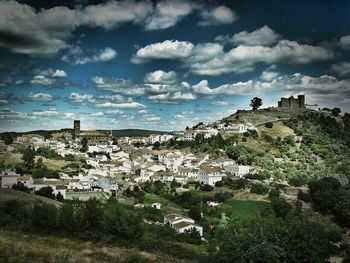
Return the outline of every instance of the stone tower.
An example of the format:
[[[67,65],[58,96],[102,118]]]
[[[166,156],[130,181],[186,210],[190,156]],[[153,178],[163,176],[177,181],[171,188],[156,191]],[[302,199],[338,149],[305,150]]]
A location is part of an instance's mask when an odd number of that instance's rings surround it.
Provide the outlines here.
[[[79,136],[80,132],[80,120],[74,120],[74,137],[75,137]]]

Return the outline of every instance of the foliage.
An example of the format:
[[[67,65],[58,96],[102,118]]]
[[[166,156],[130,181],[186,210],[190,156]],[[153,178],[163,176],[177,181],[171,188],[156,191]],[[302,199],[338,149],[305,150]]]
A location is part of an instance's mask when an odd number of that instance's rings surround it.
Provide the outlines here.
[[[32,209],[31,214],[31,222],[32,226],[37,227],[39,227],[51,231],[56,228],[57,222],[57,208],[54,206],[43,203],[35,203]]]
[[[322,179],[310,182],[309,184],[311,199],[314,206],[317,210],[323,213],[330,213],[334,215],[339,223],[345,226],[350,227],[350,186],[342,186],[337,179],[330,177],[324,177]]]
[[[28,146],[24,151],[22,157],[23,162],[26,167],[29,168],[33,168],[35,164],[35,158],[36,152],[32,147]]]
[[[279,198],[273,198],[271,202],[271,206],[272,208],[275,213],[276,217],[279,217],[285,220],[288,214],[291,210],[292,209],[292,205],[287,202],[286,200]]]
[[[265,186],[261,184],[253,184],[251,187],[250,192],[255,194],[259,194],[262,195],[268,193],[269,189]]]
[[[141,221],[141,217],[134,212],[125,208],[117,202],[113,201],[109,201],[106,205],[103,214],[103,227],[105,232],[113,235],[117,238],[133,239],[141,237],[142,232]]]
[[[49,198],[55,200],[55,197],[56,199],[54,192],[53,194],[53,189],[49,186],[45,187],[44,187],[36,191],[35,192],[36,195],[38,195]]]
[[[332,112],[332,115],[336,117],[339,116],[339,115],[341,112],[340,108],[336,107],[334,108],[333,108],[331,112]]]
[[[12,189],[17,190],[28,193],[30,192],[30,189],[22,183],[21,182],[17,182],[17,184],[14,184],[12,187]]]
[[[273,123],[271,122],[267,122],[265,125],[266,128],[273,128]]]
[[[9,201],[1,202],[0,205],[0,226],[9,225],[27,224],[29,216],[29,212],[24,202],[17,200],[7,200]]]
[[[251,101],[250,106],[251,106],[253,110],[257,110],[261,105],[262,107],[262,99],[258,97],[254,97]]]
[[[62,160],[63,158],[63,157],[56,153],[54,149],[52,149],[49,147],[39,147],[37,150],[37,154],[46,158],[54,159],[58,160]]]
[[[273,218],[244,219],[234,218],[229,222],[228,226],[223,229],[218,229],[215,235],[215,240],[211,240],[208,247],[208,256],[202,261],[211,262],[284,262],[290,263],[305,262],[325,262],[337,249],[329,237],[329,232],[322,226],[318,224],[312,223],[302,218],[284,221],[279,219]],[[214,248],[218,245],[218,249]]]
[[[199,206],[197,205],[193,206],[191,206],[189,210],[189,214],[190,218],[194,219],[195,220],[200,220],[201,218],[201,210]]]

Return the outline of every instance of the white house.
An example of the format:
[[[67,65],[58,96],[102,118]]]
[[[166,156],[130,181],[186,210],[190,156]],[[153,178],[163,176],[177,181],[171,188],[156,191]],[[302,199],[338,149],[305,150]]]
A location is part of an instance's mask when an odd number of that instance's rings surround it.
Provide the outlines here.
[[[188,178],[196,179],[198,174],[198,169],[193,168],[189,168],[179,167],[178,170],[178,175],[182,176],[186,176]]]
[[[247,174],[254,173],[256,172],[256,170],[255,168],[251,166],[241,165],[235,165],[237,166],[233,166],[232,172],[235,176],[240,177],[242,177]]]
[[[219,202],[217,201],[207,201],[207,205],[213,207],[215,207],[219,205]]]
[[[13,185],[17,183],[17,180],[20,176],[20,174],[18,174],[13,171],[9,170],[4,170],[0,175],[0,184],[1,188],[12,188]]]
[[[33,178],[30,176],[20,176],[19,178],[18,176],[17,182],[21,183],[25,186],[29,188],[32,186],[33,182]]]
[[[164,224],[168,224],[173,228],[179,233],[184,233],[187,231],[191,231],[192,228],[196,229],[199,233],[202,238],[203,234],[203,228],[200,226],[195,224],[195,222],[193,219],[176,214],[170,214],[164,217]]]
[[[222,181],[222,179],[224,175],[221,171],[220,167],[206,164],[202,164],[201,168],[198,173],[198,180],[202,183],[207,184],[211,186],[215,186],[215,183],[219,181]]]
[[[155,202],[157,203],[152,203],[152,207],[159,210],[160,208],[161,210],[161,203]]]

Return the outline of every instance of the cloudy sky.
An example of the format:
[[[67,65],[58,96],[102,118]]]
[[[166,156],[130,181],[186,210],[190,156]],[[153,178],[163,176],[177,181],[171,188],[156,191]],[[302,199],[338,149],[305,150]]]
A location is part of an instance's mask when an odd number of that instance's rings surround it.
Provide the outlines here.
[[[238,109],[248,109],[250,100],[254,96],[262,97],[264,106],[276,106],[280,96],[306,94],[307,104],[317,104],[321,107],[340,107],[343,111],[350,111],[350,1],[304,1],[260,0],[228,1],[196,1],[184,0],[136,1],[59,0],[41,1],[30,0],[0,1],[0,131],[21,131],[72,127],[73,119],[79,118],[82,122],[82,129],[111,129],[136,128],[166,130],[178,130],[202,121],[210,122],[228,115]]]

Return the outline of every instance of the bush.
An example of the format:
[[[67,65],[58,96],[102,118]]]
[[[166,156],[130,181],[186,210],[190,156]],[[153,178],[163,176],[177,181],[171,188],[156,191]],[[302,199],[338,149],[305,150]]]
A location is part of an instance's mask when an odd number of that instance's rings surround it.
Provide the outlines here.
[[[205,191],[213,191],[214,187],[207,184],[203,184],[205,185],[201,185],[200,190]]]
[[[269,122],[265,124],[265,127],[268,128],[273,128],[273,123],[271,122]]]
[[[38,195],[49,198],[55,200],[56,197],[54,193],[53,194],[53,189],[49,186],[45,187],[44,187],[36,191],[35,192],[36,195]]]
[[[141,219],[139,215],[132,211],[128,210],[116,201],[111,200],[106,204],[103,215],[103,228],[106,233],[114,235],[115,238],[120,239],[120,238],[128,240],[137,239],[142,235]]]
[[[32,226],[37,227],[39,227],[47,230],[51,230],[51,231],[55,229],[57,225],[57,217],[58,213],[57,212],[57,208],[54,206],[42,203],[35,203],[33,207],[31,213],[31,220]]]
[[[274,188],[270,190],[269,193],[269,198],[271,199],[275,198],[279,198],[280,194],[280,190],[278,188]]]
[[[263,185],[261,184],[254,184],[251,186],[250,193],[258,194],[262,195],[267,193],[269,189]]]
[[[1,202],[0,205],[0,226],[7,225],[17,225],[21,224],[26,223],[28,222],[29,214],[29,212],[26,206],[23,202],[16,200],[7,200],[9,201]]]

